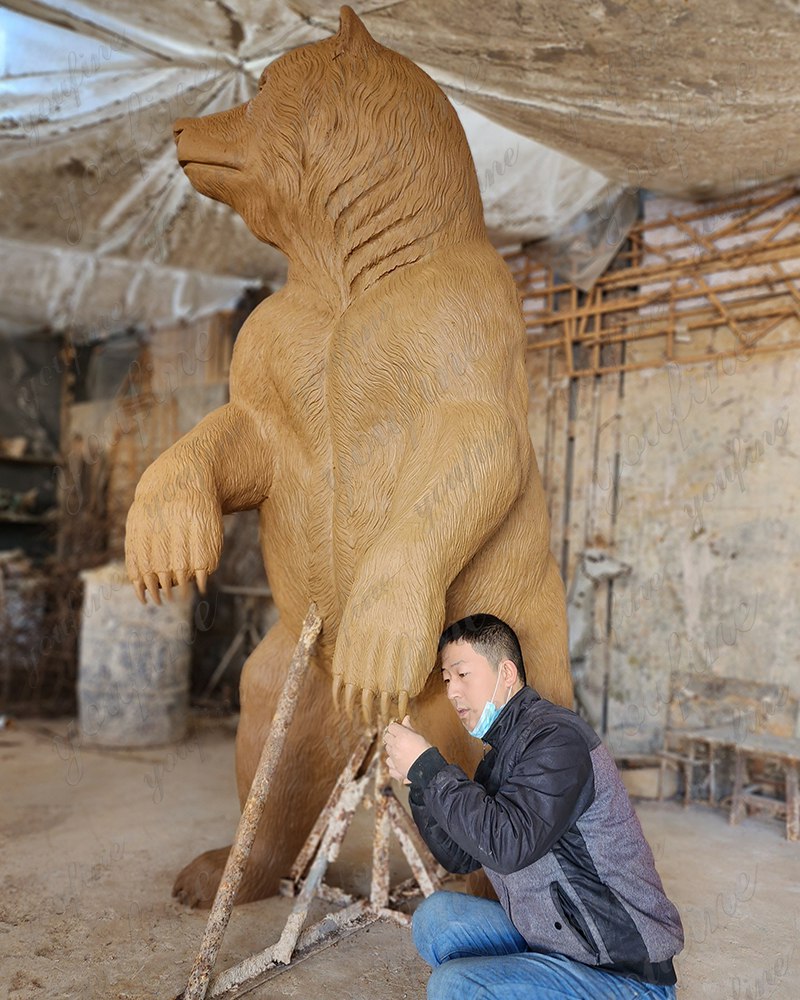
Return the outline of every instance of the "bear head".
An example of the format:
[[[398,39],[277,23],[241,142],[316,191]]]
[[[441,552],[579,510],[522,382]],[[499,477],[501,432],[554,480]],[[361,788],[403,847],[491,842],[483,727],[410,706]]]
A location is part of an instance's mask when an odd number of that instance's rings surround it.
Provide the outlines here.
[[[179,161],[192,185],[202,194],[231,205],[258,238],[283,251],[291,260],[328,269],[341,268],[348,289],[367,271],[379,274],[424,255],[443,243],[486,237],[475,166],[459,119],[440,87],[410,60],[376,42],[350,7],[342,7],[337,35],[287,52],[265,68],[256,95],[246,103],[217,114],[177,120],[174,130]]]

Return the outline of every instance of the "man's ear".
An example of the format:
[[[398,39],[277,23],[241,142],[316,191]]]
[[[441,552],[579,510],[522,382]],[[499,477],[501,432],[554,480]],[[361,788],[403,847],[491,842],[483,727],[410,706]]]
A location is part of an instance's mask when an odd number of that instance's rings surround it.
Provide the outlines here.
[[[501,660],[500,668],[502,672],[501,682],[505,688],[514,686],[519,678],[517,667],[510,659]]]

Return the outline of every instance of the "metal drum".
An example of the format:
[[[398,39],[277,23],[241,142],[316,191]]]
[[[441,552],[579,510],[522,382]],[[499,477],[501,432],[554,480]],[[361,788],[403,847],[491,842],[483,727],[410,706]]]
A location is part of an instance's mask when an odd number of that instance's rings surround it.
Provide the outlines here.
[[[84,587],[83,612],[79,646],[78,703],[80,731],[84,742],[107,746],[148,746],[175,742],[185,737],[188,714],[192,629],[193,592],[182,598],[177,589],[173,590],[174,600],[155,605],[150,599],[145,606],[139,602],[122,563],[111,564],[82,572]]]

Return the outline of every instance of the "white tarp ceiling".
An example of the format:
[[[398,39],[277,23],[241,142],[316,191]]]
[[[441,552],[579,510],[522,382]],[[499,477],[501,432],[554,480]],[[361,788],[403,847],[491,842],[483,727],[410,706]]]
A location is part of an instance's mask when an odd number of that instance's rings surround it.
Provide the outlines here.
[[[0,133],[0,326],[8,332],[50,326],[100,334],[131,324],[150,326],[232,305],[247,284],[282,281],[283,257],[254,238],[230,209],[196,194],[177,165],[170,124],[177,117],[210,113],[248,99],[265,64],[289,48],[327,36],[338,28],[339,3],[231,0],[173,0],[159,5],[131,0],[10,0],[0,15],[2,54]],[[547,0],[477,5],[461,0],[402,0],[353,5],[377,40],[413,58],[447,90],[461,117],[476,161],[489,228],[498,245],[555,235],[587,207],[627,185],[690,198],[724,194],[800,172],[798,9],[790,0],[618,4],[609,0],[576,4]]]

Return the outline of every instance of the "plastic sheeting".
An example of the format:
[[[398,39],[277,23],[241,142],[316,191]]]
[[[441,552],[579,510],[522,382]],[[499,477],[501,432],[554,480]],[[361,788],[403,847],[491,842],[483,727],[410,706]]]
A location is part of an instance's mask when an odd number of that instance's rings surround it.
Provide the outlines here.
[[[532,256],[551,267],[558,279],[571,283],[587,293],[613,259],[639,215],[639,193],[619,186],[610,186],[599,199],[580,212],[555,234],[538,242],[531,247]]]
[[[12,0],[0,15],[4,57],[0,141],[0,327],[15,333],[47,325],[91,336],[132,325],[148,327],[232,306],[249,284],[282,282],[286,265],[280,253],[258,242],[230,209],[196,195],[177,165],[170,127],[176,117],[211,113],[248,99],[265,64],[287,49],[328,35],[338,27],[338,3],[231,0],[199,5],[183,0],[157,5],[126,0]],[[490,232],[499,246],[549,237],[578,283],[593,280],[611,244],[577,242],[578,263],[570,249],[591,205],[618,201],[625,187],[661,189],[685,196],[720,193],[796,171],[800,156],[792,65],[797,59],[788,7],[740,1],[715,11],[682,3],[557,5],[541,0],[478,7],[461,1],[355,4],[375,38],[411,57],[445,87],[461,117],[475,158]]]

